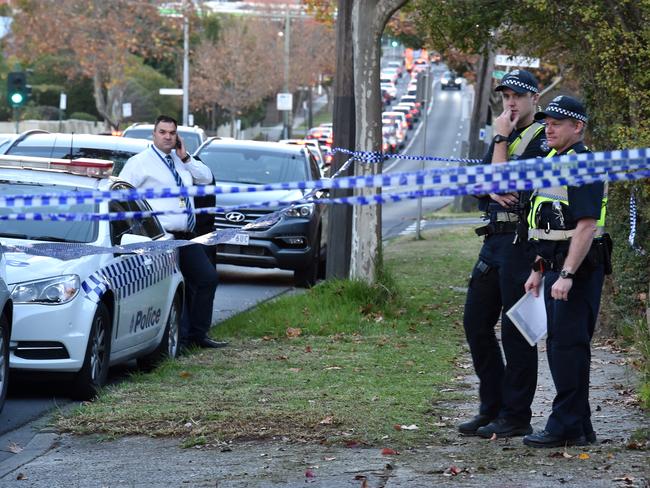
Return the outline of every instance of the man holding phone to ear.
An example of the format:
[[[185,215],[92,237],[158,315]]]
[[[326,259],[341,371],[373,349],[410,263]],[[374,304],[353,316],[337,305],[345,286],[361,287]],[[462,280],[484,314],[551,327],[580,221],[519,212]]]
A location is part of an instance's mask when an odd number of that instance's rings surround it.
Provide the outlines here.
[[[182,140],[177,133],[177,121],[171,117],[162,114],[155,120],[153,134],[153,144],[127,161],[119,176],[137,188],[151,188],[158,189],[210,184],[213,180],[211,170],[199,160],[193,158],[186,150]],[[179,265],[185,280],[185,303],[180,333],[182,346],[197,346],[207,348],[225,347],[227,343],[215,341],[207,336],[211,326],[214,296],[218,282],[216,269],[206,253],[206,247],[200,244],[179,247]],[[176,239],[190,240],[196,237],[196,215],[191,213],[159,215],[159,219],[166,231],[174,235]],[[194,201],[192,197],[149,199],[149,203],[155,211],[166,211],[182,209],[194,210]]]
[[[505,313],[524,293],[524,287],[534,255],[528,242],[525,214],[522,207],[529,197],[519,191],[500,194],[492,193],[480,199],[479,207],[485,214],[486,225],[475,230],[484,240],[477,262],[471,274],[465,306],[463,323],[475,370],[480,382],[479,391],[480,404],[478,415],[460,424],[457,429],[464,435],[475,435],[485,438],[523,436],[531,433],[531,406],[537,383],[537,348],[531,347]],[[494,121],[494,137],[482,164],[500,164],[509,160],[526,159],[545,156],[548,152],[543,125],[533,120],[539,96],[537,79],[527,70],[514,70],[504,76],[495,90],[501,93],[504,111]],[[501,317],[501,340],[503,355],[495,334],[495,326]]]

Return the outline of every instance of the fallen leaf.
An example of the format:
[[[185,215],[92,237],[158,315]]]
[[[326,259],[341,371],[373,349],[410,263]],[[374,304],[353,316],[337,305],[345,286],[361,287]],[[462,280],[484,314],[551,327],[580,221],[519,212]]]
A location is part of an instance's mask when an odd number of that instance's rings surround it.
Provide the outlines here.
[[[448,468],[447,469],[443,474],[447,476],[454,476],[458,475],[461,471],[461,469],[454,465],[453,465]]]
[[[16,475],[16,480],[24,480],[28,479],[26,475],[23,473],[18,473],[17,477]]]
[[[264,341],[269,341],[273,340],[273,338],[269,336],[263,336],[262,339]]]
[[[289,368],[289,371],[294,372],[300,372],[301,370],[301,368]]]
[[[298,337],[302,334],[302,330],[299,328],[297,328],[290,327],[286,329],[286,336],[289,338],[293,338]]]
[[[288,360],[288,356],[282,355],[276,357],[277,360]]]
[[[308,344],[305,348],[305,352],[310,353],[312,352],[312,347],[309,345]]]
[[[343,368],[336,366],[332,366],[324,368],[326,370],[339,370]]]
[[[13,442],[9,444],[7,448],[9,452],[16,454],[20,453],[20,452],[24,449],[14,442]]]
[[[434,426],[439,427],[446,427],[447,425],[446,423],[442,422],[437,422],[433,424]]]
[[[492,441],[496,441],[497,439],[497,434],[495,433],[493,433],[489,440]]]
[[[588,459],[590,458],[589,454],[585,453],[580,453],[578,456],[579,459],[584,460]]]
[[[401,430],[409,430],[407,431],[415,430],[419,430],[418,426],[414,424],[410,424],[412,425],[401,425]]]
[[[325,457],[324,460],[327,461],[332,461],[336,459],[336,457]]]
[[[188,378],[192,376],[190,372],[186,371],[183,371],[179,372],[179,377],[184,378]]]
[[[307,469],[305,472],[305,476],[308,478],[315,478],[315,474],[314,473],[311,469]]]
[[[333,416],[327,416],[318,423],[324,425],[329,425],[333,423]]]
[[[574,456],[565,451],[562,454],[563,457],[567,459],[570,459],[574,457]]]
[[[369,487],[367,479],[363,479],[362,483],[360,488],[367,488]]]
[[[393,449],[389,448],[383,448],[381,452],[382,455],[399,455],[399,452]]]
[[[400,424],[396,424],[393,426],[394,430],[399,431],[400,431],[402,427]]]

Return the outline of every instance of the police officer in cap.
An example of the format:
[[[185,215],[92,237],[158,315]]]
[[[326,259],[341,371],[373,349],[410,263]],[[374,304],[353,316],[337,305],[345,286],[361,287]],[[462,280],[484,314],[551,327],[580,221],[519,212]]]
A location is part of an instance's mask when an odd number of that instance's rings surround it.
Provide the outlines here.
[[[524,286],[534,257],[526,238],[525,216],[520,205],[528,200],[529,194],[513,193],[491,194],[481,199],[479,205],[489,223],[475,231],[485,239],[477,262],[472,272],[464,312],[464,327],[475,370],[480,382],[479,390],[480,404],[478,415],[458,426],[459,432],[465,435],[477,435],[485,438],[518,436],[530,433],[531,406],[537,383],[537,347],[531,347],[505,313],[524,293]],[[539,96],[537,79],[527,70],[514,70],[504,77],[496,89],[502,96],[504,111],[494,122],[495,136],[483,161],[484,164],[497,164],[511,160],[543,157],[548,153],[542,124],[533,120]],[[494,331],[501,316],[501,340],[505,357],[505,362]]]
[[[570,186],[539,189],[533,193],[528,217],[529,235],[536,249],[537,257],[524,288],[538,296],[543,279],[548,322],[547,351],[548,360],[556,390],[551,413],[544,430],[524,437],[524,444],[534,447],[557,447],[595,443],[596,436],[590,420],[589,393],[590,345],[598,313],[604,274],[610,272],[611,241],[604,231],[606,207],[606,185],[599,182],[578,187]],[[544,120],[547,139],[552,150],[549,156],[590,152],[582,142],[588,118],[583,104],[574,98],[567,96],[557,96],[544,111],[536,114],[535,119]]]

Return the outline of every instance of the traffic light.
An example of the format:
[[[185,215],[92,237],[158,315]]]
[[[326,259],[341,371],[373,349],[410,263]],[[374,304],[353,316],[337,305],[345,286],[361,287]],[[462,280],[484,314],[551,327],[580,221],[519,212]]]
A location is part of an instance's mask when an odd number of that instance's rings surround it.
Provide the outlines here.
[[[31,86],[27,85],[26,72],[9,72],[7,80],[7,100],[10,106],[15,108],[23,106],[27,101],[31,93]]]

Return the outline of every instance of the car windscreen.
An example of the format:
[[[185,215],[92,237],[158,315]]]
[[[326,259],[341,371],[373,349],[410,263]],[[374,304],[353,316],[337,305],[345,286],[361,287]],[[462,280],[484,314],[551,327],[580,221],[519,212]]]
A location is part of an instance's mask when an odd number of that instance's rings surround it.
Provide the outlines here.
[[[198,156],[211,169],[216,181],[246,184],[264,184],[299,181],[304,181],[308,178],[305,158],[302,153],[287,153],[254,148],[229,148],[210,145],[202,149]]]
[[[186,131],[179,129],[178,131],[185,144],[187,151],[192,154],[196,151],[202,142],[200,135],[195,132]],[[141,129],[135,128],[127,130],[123,133],[124,137],[152,140],[152,129]]]
[[[98,235],[98,221],[92,221],[38,220],[28,219],[26,220],[6,220],[0,221],[0,238],[9,237],[58,242],[68,242],[87,243],[95,241]],[[33,206],[24,206],[20,205],[0,208],[0,215],[7,215],[17,213],[56,214],[58,213],[93,213],[98,212],[98,205],[94,203],[72,203],[47,206],[37,205]],[[7,197],[14,195],[56,194],[77,190],[73,187],[29,184],[12,181],[0,181],[0,194]]]

